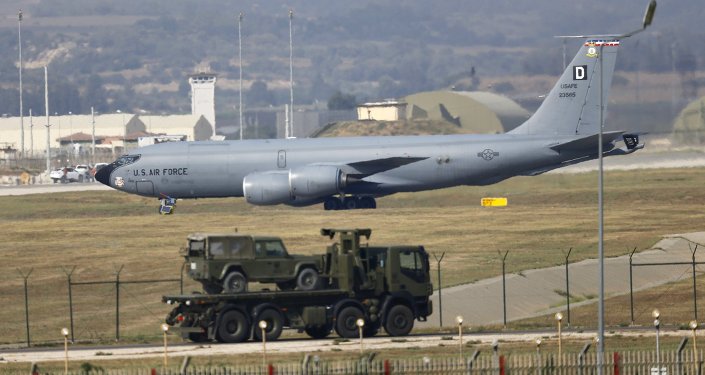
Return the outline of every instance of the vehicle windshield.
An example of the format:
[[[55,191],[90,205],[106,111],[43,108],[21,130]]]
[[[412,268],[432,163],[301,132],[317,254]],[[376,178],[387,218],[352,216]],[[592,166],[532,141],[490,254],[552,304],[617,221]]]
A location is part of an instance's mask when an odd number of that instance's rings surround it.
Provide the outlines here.
[[[282,257],[287,255],[286,251],[281,241],[275,240],[261,240],[256,242],[256,256],[261,257]]]

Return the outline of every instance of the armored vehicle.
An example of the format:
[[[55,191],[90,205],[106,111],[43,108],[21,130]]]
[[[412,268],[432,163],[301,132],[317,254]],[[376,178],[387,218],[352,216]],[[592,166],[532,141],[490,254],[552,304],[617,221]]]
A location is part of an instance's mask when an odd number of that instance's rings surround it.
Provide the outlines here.
[[[256,340],[276,340],[285,327],[305,332],[313,338],[325,338],[333,329],[340,336],[346,338],[358,337],[360,328],[357,323],[362,318],[362,335],[373,336],[382,328],[391,336],[405,336],[412,330],[415,320],[425,321],[432,312],[432,305],[429,299],[433,289],[430,281],[428,255],[423,246],[394,245],[390,246],[372,246],[360,244],[361,235],[369,239],[371,231],[367,229],[340,230],[336,229],[324,229],[320,232],[331,239],[338,237],[338,241],[329,245],[323,258],[322,278],[324,285],[322,289],[314,290],[263,291],[234,294],[220,294],[206,295],[200,294],[163,296],[163,302],[177,306],[167,315],[166,323],[185,338],[198,342],[214,340],[231,343],[246,341],[251,337]],[[262,321],[267,322],[264,329],[259,328]]]
[[[193,279],[202,283],[205,293],[216,294],[221,292],[230,293],[247,292],[248,282],[276,283],[281,290],[290,290],[296,288],[300,290],[315,290],[323,284],[318,272],[322,269],[322,256],[289,255],[281,239],[277,237],[254,236],[234,233],[213,234],[199,233],[189,235],[187,247],[182,249],[181,252],[189,266],[188,275]]]

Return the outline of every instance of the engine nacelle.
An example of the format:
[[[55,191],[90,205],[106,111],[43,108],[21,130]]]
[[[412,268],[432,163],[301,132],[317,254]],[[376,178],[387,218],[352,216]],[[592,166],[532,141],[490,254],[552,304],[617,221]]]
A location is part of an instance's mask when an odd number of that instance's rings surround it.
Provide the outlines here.
[[[245,198],[248,203],[258,205],[274,205],[288,202],[292,200],[289,184],[289,173],[286,171],[282,172],[262,172],[252,173],[246,176],[243,180],[243,193]]]
[[[327,196],[338,193],[346,186],[346,178],[344,173],[338,168],[334,166],[305,166],[290,170],[289,175],[289,184],[291,196],[298,197],[310,198]]]

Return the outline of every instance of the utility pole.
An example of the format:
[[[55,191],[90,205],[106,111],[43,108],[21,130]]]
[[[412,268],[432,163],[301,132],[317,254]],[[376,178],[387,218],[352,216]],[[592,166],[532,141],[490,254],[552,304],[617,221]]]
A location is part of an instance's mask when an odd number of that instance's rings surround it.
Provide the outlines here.
[[[238,38],[239,60],[239,116],[240,140],[243,140],[243,108],[242,97],[243,87],[242,82],[243,78],[242,71],[242,49],[241,30],[241,26],[244,14],[241,12],[238,19]]]
[[[18,15],[18,19],[19,59],[19,94],[20,116],[20,137],[21,149],[20,156],[23,157],[25,156],[25,149],[23,118],[23,86],[22,75],[23,69],[22,52],[21,29],[21,25],[23,17],[22,11],[20,8]]]
[[[47,66],[44,67],[45,83],[45,104],[46,122],[45,126],[47,131],[46,136],[46,167],[47,173],[51,173],[51,161],[50,138],[50,114],[49,110],[48,89],[48,73]]]
[[[293,30],[292,26],[293,20],[293,10],[289,9],[289,30],[290,62],[290,105],[291,115],[289,121],[290,131],[285,132],[288,134],[287,137],[294,137],[294,105],[293,82]]]

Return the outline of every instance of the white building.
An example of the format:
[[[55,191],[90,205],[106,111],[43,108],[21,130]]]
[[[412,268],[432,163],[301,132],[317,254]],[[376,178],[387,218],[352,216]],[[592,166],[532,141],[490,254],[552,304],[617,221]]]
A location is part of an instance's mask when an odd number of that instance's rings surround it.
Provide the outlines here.
[[[197,74],[189,75],[189,81],[191,88],[192,115],[203,116],[209,121],[213,128],[213,134],[215,134],[216,125],[215,118],[215,91],[216,75],[211,73],[201,73]]]
[[[383,101],[385,102],[365,103],[357,106],[358,120],[394,121],[406,118],[406,111],[407,103],[398,101]]]

